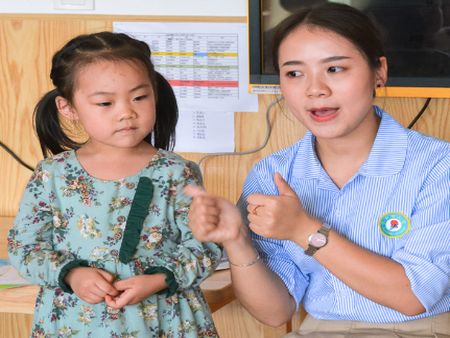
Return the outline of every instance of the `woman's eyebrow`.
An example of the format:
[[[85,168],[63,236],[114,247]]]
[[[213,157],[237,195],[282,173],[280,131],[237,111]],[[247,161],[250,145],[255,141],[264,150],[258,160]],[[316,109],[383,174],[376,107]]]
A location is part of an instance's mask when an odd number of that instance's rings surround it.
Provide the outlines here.
[[[325,58],[319,61],[322,63],[327,63],[341,60],[350,59],[352,58],[348,56],[332,56],[330,57]],[[285,66],[300,65],[306,64],[303,61],[299,60],[291,60],[284,62],[281,66],[281,67]]]

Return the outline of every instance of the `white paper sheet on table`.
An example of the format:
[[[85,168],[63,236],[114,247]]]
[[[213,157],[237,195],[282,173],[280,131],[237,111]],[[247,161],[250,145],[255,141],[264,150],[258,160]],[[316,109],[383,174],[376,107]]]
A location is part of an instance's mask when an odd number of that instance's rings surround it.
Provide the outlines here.
[[[28,281],[21,277],[18,271],[6,260],[0,260],[0,289],[15,287],[21,286],[25,285],[30,284]]]

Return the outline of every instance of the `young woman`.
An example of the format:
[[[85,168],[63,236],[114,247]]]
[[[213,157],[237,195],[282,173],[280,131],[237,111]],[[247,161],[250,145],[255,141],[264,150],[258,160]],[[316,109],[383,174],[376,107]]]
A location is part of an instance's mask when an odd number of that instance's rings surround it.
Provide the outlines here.
[[[194,199],[189,215],[191,227],[197,239],[222,243],[229,256],[233,283],[237,297],[256,318],[270,325],[279,325],[290,319],[301,303],[309,314],[298,331],[291,336],[328,337],[446,337],[450,334],[449,245],[450,207],[450,147],[449,143],[404,128],[387,113],[373,104],[375,88],[384,85],[387,79],[387,61],[376,29],[367,16],[350,6],[330,3],[314,8],[304,9],[284,20],[279,26],[275,36],[274,57],[284,100],[292,114],[310,131],[294,145],[275,153],[256,164],[247,177],[239,204],[242,218],[237,208],[227,201],[194,187],[185,189]]]
[[[172,143],[178,114],[174,93],[166,80],[154,70],[148,45],[123,34],[103,32],[75,37],[53,56],[51,76],[55,88],[44,96],[36,106],[35,124],[44,155],[55,154],[39,163],[27,186],[16,218],[8,239],[10,259],[24,277],[41,286],[36,307],[31,337],[196,337],[218,337],[209,310],[199,284],[213,272],[221,255],[221,249],[215,243],[202,243],[194,239],[188,225],[187,215],[190,199],[182,193],[186,184],[201,184],[201,177],[196,165],[169,151]],[[88,141],[80,145],[68,137],[60,121],[62,116],[82,127],[88,136]]]

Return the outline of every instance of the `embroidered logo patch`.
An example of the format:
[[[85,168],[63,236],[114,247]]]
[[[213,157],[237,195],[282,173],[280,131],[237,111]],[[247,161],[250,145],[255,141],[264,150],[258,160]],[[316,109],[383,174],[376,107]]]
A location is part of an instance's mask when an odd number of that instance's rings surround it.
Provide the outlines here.
[[[391,212],[385,214],[380,217],[378,224],[383,235],[394,238],[402,237],[404,235],[410,230],[410,222],[409,218],[405,215],[401,213],[395,212]]]

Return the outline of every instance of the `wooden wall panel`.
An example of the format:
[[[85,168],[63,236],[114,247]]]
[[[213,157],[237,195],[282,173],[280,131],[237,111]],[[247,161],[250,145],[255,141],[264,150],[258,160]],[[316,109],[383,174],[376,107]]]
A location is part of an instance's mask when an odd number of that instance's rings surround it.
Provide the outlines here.
[[[8,146],[30,165],[34,166],[41,157],[40,149],[32,128],[32,114],[34,106],[40,97],[51,88],[49,77],[51,57],[56,50],[62,46],[65,41],[82,32],[91,32],[109,29],[110,23],[104,20],[94,19],[88,20],[82,17],[76,17],[69,20],[63,17],[42,16],[42,18],[35,16],[14,17],[0,16],[0,63],[1,75],[0,98],[0,140]],[[16,211],[23,188],[31,173],[21,166],[2,150],[0,150],[0,168],[1,172],[0,183],[1,194],[0,203],[0,215],[14,215]]]

